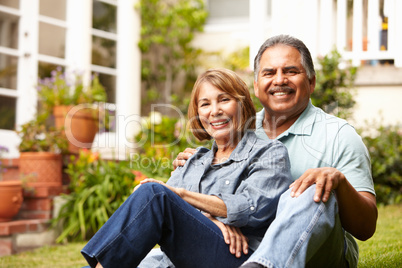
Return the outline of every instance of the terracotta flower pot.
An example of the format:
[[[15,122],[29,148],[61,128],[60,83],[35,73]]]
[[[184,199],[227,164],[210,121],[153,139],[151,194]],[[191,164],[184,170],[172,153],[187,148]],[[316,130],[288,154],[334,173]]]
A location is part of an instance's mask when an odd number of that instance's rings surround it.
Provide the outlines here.
[[[55,119],[56,128],[60,129],[64,128],[65,135],[69,142],[69,149],[68,147],[70,153],[78,154],[80,148],[85,148],[90,149],[92,146],[92,144],[99,127],[98,124],[98,114],[96,109],[90,108],[86,105],[82,104],[83,105],[71,106],[56,106],[53,111]]]
[[[22,186],[22,181],[0,181],[0,222],[11,221],[14,216],[18,213],[23,201]]]
[[[19,162],[20,173],[22,176],[22,178],[27,180],[27,187],[45,187],[62,186],[62,158],[60,154],[58,154],[47,152],[21,152]]]

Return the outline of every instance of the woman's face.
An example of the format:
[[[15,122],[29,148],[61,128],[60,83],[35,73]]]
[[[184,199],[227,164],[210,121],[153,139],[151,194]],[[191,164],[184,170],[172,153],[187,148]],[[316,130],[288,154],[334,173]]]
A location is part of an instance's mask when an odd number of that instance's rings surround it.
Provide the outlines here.
[[[211,137],[215,140],[218,145],[223,145],[233,141],[231,139],[235,135],[234,127],[238,121],[240,115],[239,110],[240,106],[236,99],[227,93],[225,93],[208,82],[204,82],[200,87],[197,105],[198,113],[201,122],[204,128]]]

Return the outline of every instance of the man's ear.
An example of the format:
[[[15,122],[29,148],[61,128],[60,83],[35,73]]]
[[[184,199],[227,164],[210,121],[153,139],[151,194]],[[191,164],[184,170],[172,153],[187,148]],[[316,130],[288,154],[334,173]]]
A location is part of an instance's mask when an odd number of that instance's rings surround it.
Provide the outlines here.
[[[254,83],[254,93],[257,98],[259,98],[258,85],[258,84],[256,80],[255,79],[253,85]]]
[[[314,92],[316,84],[316,76],[313,76],[310,80],[310,94],[312,94]]]

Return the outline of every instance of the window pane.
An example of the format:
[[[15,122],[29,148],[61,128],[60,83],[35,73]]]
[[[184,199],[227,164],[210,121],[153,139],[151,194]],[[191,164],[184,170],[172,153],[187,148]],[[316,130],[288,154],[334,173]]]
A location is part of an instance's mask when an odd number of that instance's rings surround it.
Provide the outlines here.
[[[47,16],[62,20],[65,20],[66,16],[66,0],[56,0],[58,1],[52,0],[40,0],[40,11],[39,11],[41,15]]]
[[[15,129],[16,117],[16,99],[11,97],[0,96],[0,115],[1,113],[0,120],[0,129],[14,130]]]
[[[92,40],[92,64],[98,65],[106,67],[115,68],[116,64],[116,42],[112,40],[99,37],[93,35]]]
[[[109,32],[116,33],[116,6],[108,4],[102,2],[94,1],[93,4],[93,28]]]
[[[0,87],[3,88],[12,89],[16,89],[17,87],[17,79],[16,75],[17,73],[18,57],[6,55],[0,53]]]
[[[42,54],[61,58],[65,58],[65,52],[66,30],[63,28],[45,23],[41,22],[39,24],[39,53]]]
[[[209,0],[208,3],[209,15],[209,19],[214,19],[214,20],[218,19],[235,18],[249,18],[249,0]]]
[[[98,74],[100,83],[103,85],[106,91],[107,95],[107,103],[116,103],[116,77],[112,75],[102,74],[100,73]]]
[[[9,14],[1,12],[0,13],[0,46],[17,49],[18,47],[18,30],[19,18],[16,16]]]
[[[0,0],[0,5],[2,5],[14,8],[19,9],[19,2],[21,1],[13,0]]]

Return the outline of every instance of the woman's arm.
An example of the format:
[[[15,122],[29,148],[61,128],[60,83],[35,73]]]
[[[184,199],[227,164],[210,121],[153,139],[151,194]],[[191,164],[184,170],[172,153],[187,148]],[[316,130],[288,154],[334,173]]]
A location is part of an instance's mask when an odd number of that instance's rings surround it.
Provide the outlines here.
[[[221,199],[216,196],[208,195],[189,191],[182,188],[177,188],[166,184],[161,181],[150,178],[148,178],[142,181],[141,181],[139,185],[144,184],[150,182],[158,183],[163,185],[168,188],[179,196],[184,200],[194,207],[204,212],[206,212],[215,217],[227,217],[227,209],[225,203]]]

